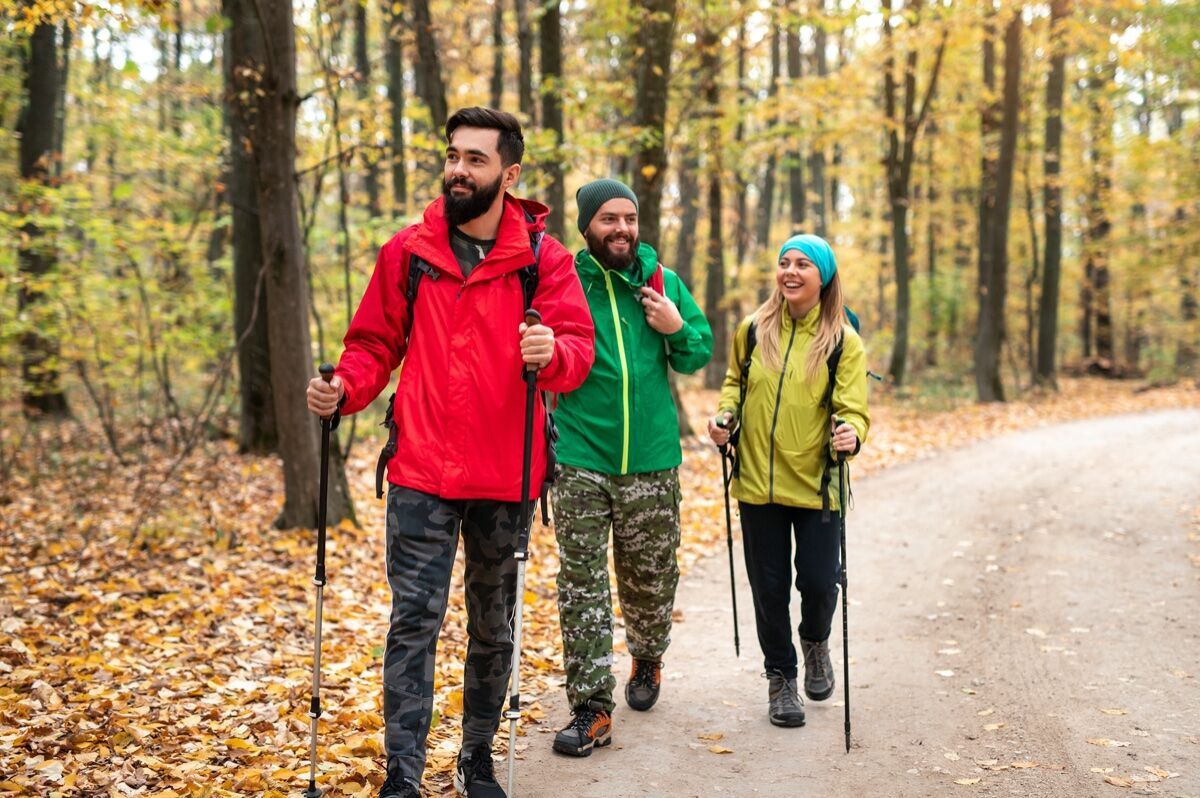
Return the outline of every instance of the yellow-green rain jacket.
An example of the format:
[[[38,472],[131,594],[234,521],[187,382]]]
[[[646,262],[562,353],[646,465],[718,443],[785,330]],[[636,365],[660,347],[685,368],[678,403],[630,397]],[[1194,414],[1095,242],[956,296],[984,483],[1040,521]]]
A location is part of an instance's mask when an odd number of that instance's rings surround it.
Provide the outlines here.
[[[819,305],[801,319],[794,320],[784,313],[779,344],[783,370],[770,370],[762,362],[762,346],[756,346],[751,359],[738,449],[739,475],[733,482],[730,494],[741,502],[821,509],[821,480],[831,436],[831,412],[854,427],[860,442],[866,442],[869,425],[866,355],[862,340],[849,324],[843,325],[843,349],[837,370],[831,410],[821,404],[830,378],[826,364],[822,364],[815,380],[807,378],[807,359],[817,331],[820,310]],[[720,410],[737,414],[740,374],[752,315],[738,324],[720,397]],[[839,510],[838,477],[834,466],[830,489],[830,507]]]

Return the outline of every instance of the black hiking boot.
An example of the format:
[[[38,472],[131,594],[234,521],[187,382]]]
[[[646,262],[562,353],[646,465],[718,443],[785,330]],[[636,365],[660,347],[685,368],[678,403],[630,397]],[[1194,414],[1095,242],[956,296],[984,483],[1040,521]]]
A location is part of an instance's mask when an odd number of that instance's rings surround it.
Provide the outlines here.
[[[611,714],[605,711],[593,709],[585,704],[573,710],[571,722],[557,733],[553,742],[553,750],[570,756],[585,757],[591,755],[593,748],[611,745]]]
[[[633,662],[632,671],[625,689],[626,701],[630,708],[639,711],[646,711],[653,707],[660,695],[662,661],[638,659],[634,658]]]
[[[393,758],[388,765],[387,776],[378,793],[378,798],[421,798],[419,787],[404,776],[398,760]]]
[[[805,715],[802,701],[799,697],[795,678],[787,678],[777,671],[768,671],[766,675],[769,681],[769,719],[772,724],[781,727],[799,727],[805,725]]]
[[[835,678],[830,658],[828,641],[814,642],[801,639],[801,649],[803,654],[805,666],[804,691],[806,696],[812,701],[823,701],[830,697],[835,687]]]
[[[453,781],[456,792],[460,795],[469,798],[506,798],[506,794],[496,781],[490,746],[481,745],[472,750],[460,751]]]

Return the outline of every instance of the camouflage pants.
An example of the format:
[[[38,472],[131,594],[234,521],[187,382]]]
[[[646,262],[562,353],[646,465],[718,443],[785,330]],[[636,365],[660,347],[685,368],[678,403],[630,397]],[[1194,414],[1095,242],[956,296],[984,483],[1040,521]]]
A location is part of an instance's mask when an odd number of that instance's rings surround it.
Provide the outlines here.
[[[585,704],[611,712],[614,707],[613,644],[613,616],[607,564],[608,537],[611,528],[619,599],[625,621],[629,651],[634,658],[659,660],[669,644],[673,603],[679,575],[676,553],[679,542],[679,483],[676,469],[628,475],[611,475],[564,466],[554,488],[555,528],[561,561],[558,577],[558,597],[569,703],[573,708]]]
[[[511,620],[515,603],[515,534],[519,521],[519,504],[485,500],[450,501],[392,484],[387,495],[387,575],[392,594],[392,607],[384,661],[385,748],[389,762],[399,758],[405,776],[418,785],[423,774],[433,703],[435,655],[439,632],[446,612],[450,579],[461,527],[465,553],[465,582],[468,642],[463,685],[463,748],[490,745],[497,730],[511,670],[512,644]]]

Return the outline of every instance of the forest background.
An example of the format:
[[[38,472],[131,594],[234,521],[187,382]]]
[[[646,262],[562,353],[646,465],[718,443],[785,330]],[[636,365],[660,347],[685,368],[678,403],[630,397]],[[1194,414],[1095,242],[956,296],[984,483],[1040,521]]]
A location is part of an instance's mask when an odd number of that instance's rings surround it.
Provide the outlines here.
[[[747,0],[359,2],[250,0],[80,3],[63,0],[3,1],[0,88],[0,359],[0,502],[6,580],[48,579],[66,616],[88,597],[66,586],[115,578],[99,561],[89,577],[68,571],[116,543],[130,561],[217,556],[259,536],[303,559],[311,543],[299,532],[271,535],[266,528],[312,529],[316,510],[317,427],[304,406],[303,387],[320,360],[332,360],[382,244],[440,192],[444,120],[457,107],[484,103],[516,112],[526,127],[527,153],[519,192],[551,205],[550,231],[576,249],[574,190],[588,180],[611,175],[632,184],[641,198],[641,235],[692,288],[714,329],[716,356],[703,374],[681,380],[681,434],[707,411],[725,368],[732,326],[766,295],[779,243],[794,232],[815,232],[833,242],[851,306],[863,321],[877,401],[922,436],[921,414],[946,411],[993,421],[1007,411],[970,408],[972,403],[1056,403],[1055,391],[1108,403],[1115,393],[1079,376],[1125,381],[1126,393],[1171,385],[1168,402],[1195,404],[1200,321],[1200,3],[1163,0],[1094,2]],[[381,443],[374,410],[339,430],[331,520],[377,522],[351,500],[367,496],[367,467]],[[0,628],[0,661],[28,666],[15,628]],[[126,595],[161,597],[168,588],[142,585]]]

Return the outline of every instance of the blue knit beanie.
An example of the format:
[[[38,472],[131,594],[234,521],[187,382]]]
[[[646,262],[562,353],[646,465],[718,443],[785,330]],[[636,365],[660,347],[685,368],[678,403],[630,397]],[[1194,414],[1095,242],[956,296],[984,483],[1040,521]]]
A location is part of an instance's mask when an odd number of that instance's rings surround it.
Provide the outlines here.
[[[818,236],[810,234],[803,234],[794,236],[786,241],[781,248],[779,254],[780,259],[788,250],[797,250],[807,257],[818,268],[821,280],[821,286],[825,287],[836,273],[837,267],[835,256],[828,242]]]

